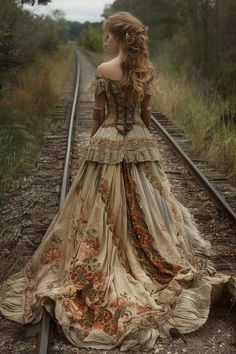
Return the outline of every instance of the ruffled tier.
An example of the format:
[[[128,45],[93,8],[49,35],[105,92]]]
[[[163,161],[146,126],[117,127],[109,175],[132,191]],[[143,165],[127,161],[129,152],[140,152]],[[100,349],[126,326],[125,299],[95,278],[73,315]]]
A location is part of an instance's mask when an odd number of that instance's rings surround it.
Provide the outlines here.
[[[84,149],[86,150],[83,152],[82,159],[101,163],[112,164],[116,164],[122,162],[123,158],[127,163],[134,163],[144,161],[153,161],[160,160],[160,156],[159,151],[152,149],[145,148],[144,150],[138,149],[138,151],[124,150],[106,150],[102,148],[90,146]]]
[[[151,350],[159,337],[167,338],[171,328],[175,328],[181,333],[191,332],[202,326],[207,320],[211,303],[221,288],[231,280],[230,276],[216,271],[210,261],[205,258],[211,251],[211,244],[202,238],[189,211],[172,194],[169,182],[164,171],[158,161],[129,164],[123,162],[115,165],[99,164],[89,161],[82,161],[81,166],[73,182],[62,208],[55,216],[38,248],[23,270],[9,277],[0,287],[0,313],[9,319],[23,324],[39,322],[42,318],[43,308],[47,310],[60,325],[65,335],[72,344],[81,348],[112,349],[119,347],[121,351],[130,350]]]
[[[81,159],[85,160],[109,164],[116,164],[121,162],[124,160],[129,163],[135,163],[145,161],[156,161],[161,160],[161,156],[158,147],[159,146],[146,127],[141,127],[136,124],[133,128],[125,137],[119,133],[115,127],[100,127],[91,139],[89,143],[84,148]]]

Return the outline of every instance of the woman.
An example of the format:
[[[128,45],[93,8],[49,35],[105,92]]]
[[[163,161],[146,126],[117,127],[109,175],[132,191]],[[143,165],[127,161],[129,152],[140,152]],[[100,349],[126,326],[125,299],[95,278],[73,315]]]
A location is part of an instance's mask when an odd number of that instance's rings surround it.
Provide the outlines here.
[[[210,243],[201,238],[190,213],[172,194],[169,182],[161,165],[158,147],[149,130],[151,116],[150,101],[155,89],[154,70],[146,52],[147,28],[136,18],[126,12],[118,12],[108,17],[103,26],[107,37],[107,43],[115,58],[98,66],[96,77],[89,86],[95,93],[94,122],[90,141],[84,150],[81,165],[70,189],[62,209],[54,217],[40,245],[23,270],[10,277],[1,286],[0,312],[7,318],[23,324],[40,322],[43,306],[61,326],[67,339],[76,346],[109,349],[117,347],[122,351],[129,349],[142,350],[153,348],[159,337],[170,337],[171,329],[183,333],[194,331],[204,324],[208,316],[211,300],[213,284],[219,286],[229,279],[217,273],[211,263],[204,256],[210,252]]]

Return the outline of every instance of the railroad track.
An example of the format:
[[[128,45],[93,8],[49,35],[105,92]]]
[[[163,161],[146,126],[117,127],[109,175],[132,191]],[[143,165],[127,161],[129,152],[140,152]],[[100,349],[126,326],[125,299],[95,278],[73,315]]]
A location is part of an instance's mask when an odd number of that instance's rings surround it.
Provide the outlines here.
[[[210,166],[208,162],[202,158],[198,156],[198,154],[193,151],[191,141],[185,137],[184,132],[178,128],[163,114],[157,111],[158,112],[153,112],[153,120],[154,124],[181,158],[186,162],[190,169],[204,186],[210,195],[215,201],[219,208],[225,212],[225,215],[229,217],[232,221],[236,223],[236,187],[232,186],[226,177],[212,166]]]
[[[233,275],[236,274],[236,206],[235,202],[236,188],[230,185],[226,178],[205,161],[197,156],[191,149],[191,142],[185,137],[183,132],[172,124],[164,115],[159,112],[153,112],[152,122],[153,124],[153,130],[162,136],[172,150],[174,155],[167,151],[163,152],[167,155],[164,161],[171,161],[165,172],[170,175],[170,180],[178,175],[178,185],[176,185],[176,190],[180,189],[179,182],[182,177],[185,185],[189,185],[190,187],[188,196],[192,196],[189,203],[187,195],[184,194],[183,203],[189,206],[198,222],[204,226],[205,230],[203,233],[207,233],[211,230],[210,240],[214,248],[215,255],[211,257],[215,264],[217,270],[223,271]],[[178,162],[173,164],[174,157],[178,157]],[[176,166],[178,167],[177,172],[176,171]],[[157,138],[161,141],[160,137]]]
[[[74,81],[75,75],[76,60],[74,59],[72,74],[67,90],[67,103],[59,105],[54,117],[60,128],[58,133],[53,134],[50,132],[46,135],[48,139],[47,144],[59,142],[59,146],[64,148],[58,153],[60,157],[59,162],[48,150],[38,165],[40,169],[36,182],[42,184],[41,190],[45,189],[48,193],[47,197],[50,202],[51,216],[45,220],[45,211],[42,200],[39,207],[42,217],[41,222],[43,226],[38,228],[42,237],[51,219],[57,210],[59,199],[61,205],[80,165],[80,158],[83,147],[88,141],[91,130],[92,122],[93,96],[85,90],[89,81],[94,78],[95,66],[88,58],[84,52],[77,51],[76,56],[81,65],[79,91],[78,101],[73,103],[71,99],[73,89],[76,85]],[[171,183],[173,192],[183,204],[189,207],[195,218],[204,237],[212,242],[215,254],[212,258],[218,270],[224,271],[229,274],[235,274],[236,257],[235,244],[235,227],[234,223],[211,198],[193,174],[189,170],[183,162],[170,147],[166,140],[160,133],[155,124],[156,117],[162,125],[167,126],[167,119],[158,112],[154,112],[151,127],[151,133],[158,141],[163,160],[162,164]],[[78,352],[67,340],[63,340],[63,334],[60,328],[56,328],[54,323],[50,323],[50,319],[45,312],[40,336],[35,353],[69,353],[87,353],[87,350],[80,349]],[[184,149],[190,145],[182,133],[170,124],[168,128],[174,138],[178,138],[180,143],[185,145]],[[36,225],[26,225],[22,228],[34,241]],[[36,347],[35,341],[31,340],[31,349],[25,346],[21,353],[32,353]],[[28,326],[28,335],[38,334],[38,325]],[[68,144],[67,131],[74,132]],[[57,200],[52,201],[52,191],[57,192]],[[45,171],[50,170],[50,164],[54,165],[53,170],[48,175]],[[71,118],[74,122],[69,125],[69,114],[73,110]],[[59,198],[61,184],[64,185],[62,193]],[[40,239],[34,245],[34,250],[39,245]],[[47,350],[49,338],[51,338],[50,348]],[[0,347],[0,353],[13,352],[8,350],[2,352]],[[62,170],[64,170],[64,176],[62,184]],[[221,182],[227,184],[222,176]],[[229,323],[228,333],[232,330]],[[66,113],[66,122],[61,122],[65,117]],[[55,178],[55,169],[57,165],[57,173]],[[65,155],[68,163],[64,163]],[[90,353],[98,353],[95,349]],[[209,174],[212,169],[208,168]],[[48,183],[51,177],[52,182]],[[231,203],[230,198],[226,199]],[[198,161],[203,165],[203,161]]]

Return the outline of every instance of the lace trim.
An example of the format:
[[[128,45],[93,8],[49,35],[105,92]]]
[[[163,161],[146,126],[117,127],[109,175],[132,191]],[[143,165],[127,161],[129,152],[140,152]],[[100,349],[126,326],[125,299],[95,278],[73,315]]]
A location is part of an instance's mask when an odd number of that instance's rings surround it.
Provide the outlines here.
[[[82,154],[82,159],[87,160],[96,161],[102,163],[107,163],[112,164],[121,162],[124,158],[128,162],[151,161],[160,160],[161,158],[157,145],[157,143],[155,140],[147,138],[136,138],[117,140],[113,140],[106,138],[91,138],[89,145],[85,149]]]
[[[120,163],[124,158],[128,162],[133,162],[152,161],[161,160],[160,154],[157,149],[144,148],[142,149],[128,150],[115,149],[111,150],[102,148],[104,147],[94,146],[88,146],[83,152],[81,158],[82,160],[86,160],[93,161],[101,163],[113,164]]]
[[[103,147],[105,146],[109,146],[109,148],[114,149],[121,148],[125,149],[136,148],[142,146],[146,147],[147,146],[153,147],[157,147],[157,143],[154,139],[146,138],[133,138],[118,140],[113,140],[106,138],[92,138],[90,142],[91,145],[99,145]]]
[[[109,83],[109,78],[97,77],[95,79],[91,81],[87,88],[90,91],[96,94],[97,95],[104,91],[105,91],[108,97],[110,96]],[[149,81],[146,82],[145,86],[144,91],[146,94],[153,95],[156,93],[157,89],[155,85],[155,81],[153,76]]]
[[[110,95],[110,91],[108,87],[109,83],[108,82],[105,78],[100,78],[96,77],[93,81],[91,81],[87,88],[88,91],[95,93],[95,95],[99,95],[101,93],[105,91],[108,98]]]

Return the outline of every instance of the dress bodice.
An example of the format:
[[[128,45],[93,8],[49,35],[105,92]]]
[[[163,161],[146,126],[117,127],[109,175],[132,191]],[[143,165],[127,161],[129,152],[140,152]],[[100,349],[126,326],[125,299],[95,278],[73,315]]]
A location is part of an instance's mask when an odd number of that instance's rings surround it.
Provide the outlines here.
[[[113,164],[119,163],[125,159],[128,162],[135,162],[160,160],[160,155],[157,141],[153,138],[146,125],[142,119],[140,113],[140,108],[141,102],[137,100],[134,107],[129,104],[121,84],[120,80],[115,80],[105,77],[97,77],[89,83],[88,87],[89,91],[95,93],[96,96],[105,91],[105,98],[106,106],[104,118],[100,126],[90,140],[87,146],[85,147],[81,158],[85,160],[95,161],[100,163]],[[146,82],[144,89],[145,94],[153,95],[156,89],[153,78]]]
[[[141,118],[140,113],[140,103],[137,99],[137,103],[134,107],[128,102],[126,93],[122,90],[121,81],[119,80],[115,80],[105,77],[100,77],[96,76],[95,80],[92,81],[89,86],[89,89],[97,95],[102,92],[106,92],[106,111],[103,126],[114,125],[121,135],[126,135],[133,127],[133,125],[142,125],[144,124]],[[154,83],[154,79],[152,78],[145,83],[144,93],[148,94],[153,95],[155,90]]]

